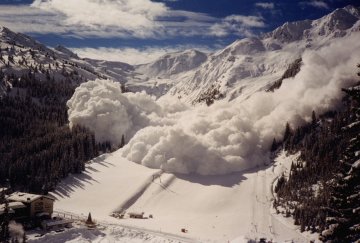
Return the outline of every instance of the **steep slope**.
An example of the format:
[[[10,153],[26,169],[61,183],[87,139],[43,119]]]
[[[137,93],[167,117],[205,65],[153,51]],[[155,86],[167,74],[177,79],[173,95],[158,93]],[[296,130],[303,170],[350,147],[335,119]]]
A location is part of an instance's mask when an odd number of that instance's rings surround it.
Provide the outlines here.
[[[138,92],[145,91],[149,94],[156,96],[158,98],[164,95],[176,84],[178,80],[177,76],[186,73],[191,72],[196,69],[208,59],[208,54],[195,50],[188,50],[184,51],[166,54],[155,61],[147,64],[138,65],[134,67],[134,71],[131,76],[127,76],[127,88],[133,92]]]
[[[138,72],[146,74],[150,77],[154,77],[159,76],[163,78],[170,77],[168,76],[195,69],[207,60],[207,56],[205,53],[195,50],[186,50],[186,51],[171,53],[165,55],[161,57],[157,60],[151,63],[147,64],[140,65],[136,68]]]
[[[286,23],[273,31],[258,37],[246,38],[235,42],[223,49],[208,56],[200,55],[199,61],[194,61],[199,54],[190,55],[186,52],[166,55],[153,63],[136,67],[136,72],[140,73],[137,80],[129,79],[129,86],[141,83],[137,90],[143,88],[160,96],[164,94],[176,97],[186,102],[194,104],[201,102],[211,103],[217,99],[231,99],[240,96],[245,100],[254,93],[265,89],[282,77],[289,66],[302,56],[305,50],[314,50],[328,44],[334,39],[344,37],[360,30],[360,12],[359,8],[348,6],[337,10],[317,20],[308,20]],[[188,65],[182,64],[182,59],[187,61]]]
[[[0,89],[4,92],[9,86],[11,88],[10,81],[8,77],[12,74],[19,76],[32,72],[38,79],[44,81],[48,80],[63,81],[77,85],[84,82],[98,78],[110,78],[123,83],[126,83],[126,78],[133,70],[132,66],[121,62],[110,62],[80,58],[74,53],[62,46],[58,46],[54,49],[49,48],[38,42],[30,37],[20,33],[15,33],[5,27],[0,27],[0,69],[4,72],[5,76],[1,83]]]
[[[58,181],[69,173],[80,173],[84,168],[84,163],[88,160],[99,155],[99,150],[105,151],[109,146],[100,148],[96,142],[92,132],[82,127],[71,129],[68,124],[68,118],[66,102],[72,96],[77,85],[90,79],[94,79],[98,77],[107,78],[104,74],[95,71],[95,67],[88,63],[81,60],[73,53],[63,47],[59,47],[55,50],[48,48],[25,35],[15,33],[4,27],[0,31],[0,114],[0,154],[2,158],[0,162],[0,184],[5,185],[10,182],[11,187],[18,190],[30,191],[38,193],[53,189]]]
[[[155,85],[148,91],[154,93],[159,83],[163,85],[156,94],[163,95],[174,84],[170,94],[190,102],[209,102],[213,99],[221,98],[232,99],[238,97],[235,104],[226,103],[199,111],[199,117],[191,116],[196,110],[192,110],[180,117],[180,113],[165,119],[165,123],[157,123],[157,127],[133,142],[127,149],[134,149],[135,153],[129,153],[127,159],[123,158],[123,149],[107,156],[103,156],[88,164],[86,172],[79,176],[74,175],[64,180],[54,193],[58,200],[56,206],[58,211],[69,211],[77,215],[91,213],[96,219],[113,223],[150,229],[155,232],[165,231],[179,235],[181,228],[189,230],[187,235],[201,242],[225,242],[241,236],[253,239],[263,237],[282,242],[289,241],[303,242],[314,239],[317,235],[307,238],[299,233],[300,227],[292,225],[293,221],[277,216],[270,209],[273,198],[272,184],[283,172],[291,170],[291,162],[297,157],[280,155],[274,165],[264,166],[265,158],[260,156],[256,169],[224,175],[204,176],[193,174],[186,175],[164,173],[164,168],[158,165],[164,161],[174,164],[208,162],[216,155],[220,158],[232,153],[236,155],[241,149],[245,156],[228,156],[230,165],[234,165],[238,158],[250,163],[247,154],[255,155],[258,148],[267,152],[268,146],[263,140],[269,140],[269,136],[280,134],[282,129],[273,125],[279,119],[308,120],[308,110],[317,105],[323,104],[328,97],[333,98],[333,93],[326,94],[316,102],[308,104],[303,111],[298,102],[304,103],[307,98],[314,97],[323,86],[310,91],[309,96],[292,93],[290,88],[297,89],[296,84],[276,94],[266,93],[266,99],[259,99],[241,106],[242,102],[255,92],[266,90],[272,83],[285,77],[291,77],[297,73],[299,61],[303,51],[310,48],[316,49],[331,42],[336,37],[333,30],[327,31],[313,39],[304,39],[306,30],[314,28],[312,20],[301,23],[283,25],[291,36],[276,34],[265,37],[240,40],[210,56],[197,68],[190,70],[180,67],[177,61],[164,62],[147,69],[143,66],[135,68],[135,72],[143,68],[144,75],[134,73],[129,83],[133,89]],[[124,211],[144,211],[148,219],[140,220],[126,218],[122,220],[111,218],[110,214]],[[191,139],[200,137],[212,145],[210,156],[203,156],[197,142],[193,143]],[[350,25],[324,24],[331,20],[325,19],[321,26],[331,26],[342,31],[345,25],[345,36],[357,30],[357,23]],[[144,165],[159,169],[151,169],[129,162],[135,157],[141,158],[144,151],[151,152]],[[287,96],[291,102],[287,103],[282,99],[276,100],[281,106],[271,102],[276,95]],[[344,11],[356,17],[359,10],[349,8]],[[131,74],[131,67],[119,64],[118,68]],[[171,122],[180,121],[180,125],[171,130]],[[215,163],[210,164],[213,170],[221,161],[216,159]],[[163,75],[167,77],[151,79],[151,75]],[[314,86],[312,79],[308,79],[305,85]],[[262,110],[263,114],[251,112],[258,109]],[[95,63],[104,67],[111,63]],[[163,72],[163,67],[170,69],[170,73]],[[339,83],[341,78],[335,77],[334,83]],[[198,123],[188,122],[200,118]],[[173,141],[182,142],[187,146],[180,145]],[[293,64],[296,68],[287,71]],[[181,133],[182,126],[188,129]],[[228,109],[231,104],[236,110]],[[298,93],[306,93],[300,88]],[[179,157],[183,160],[179,162],[175,159]],[[212,112],[213,118],[206,115]],[[145,72],[151,73],[147,78]],[[166,139],[167,131],[170,139]],[[330,83],[330,88],[335,87]]]
[[[360,86],[359,85],[344,90],[347,94],[344,99],[342,108],[337,112],[330,112],[326,115],[319,118],[314,113],[312,123],[296,129],[285,139],[284,147],[291,153],[300,153],[300,157],[292,162],[291,168],[287,176],[283,176],[277,183],[275,189],[279,198],[273,206],[279,211],[285,211],[295,219],[295,223],[301,227],[301,231],[321,232],[320,239],[324,241],[345,242],[354,242],[360,239],[359,197],[360,189],[358,184],[360,173],[360,138],[359,134],[360,128]]]

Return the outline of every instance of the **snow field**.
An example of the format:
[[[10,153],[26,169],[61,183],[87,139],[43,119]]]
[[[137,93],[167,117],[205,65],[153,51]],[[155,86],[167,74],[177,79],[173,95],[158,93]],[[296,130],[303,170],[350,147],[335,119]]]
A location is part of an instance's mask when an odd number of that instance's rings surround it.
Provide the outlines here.
[[[75,214],[85,216],[90,212],[95,220],[113,225],[128,227],[133,230],[155,235],[160,234],[162,238],[169,239],[175,235],[188,238],[180,238],[179,242],[228,242],[241,236],[251,239],[265,237],[282,242],[286,240],[293,240],[298,243],[308,240],[296,230],[297,227],[291,226],[292,222],[283,221],[271,211],[271,186],[276,177],[283,167],[277,165],[256,169],[242,173],[235,173],[227,175],[213,176],[185,175],[178,174],[174,175],[147,168],[129,161],[121,157],[121,150],[112,154],[100,158],[88,165],[84,175],[75,175],[65,179],[53,194],[58,199],[55,203],[55,210],[71,212]],[[116,219],[108,215],[120,208],[127,209],[126,212],[144,212],[147,218],[151,213],[154,218],[142,219]],[[107,236],[110,232],[103,232],[103,239],[111,240]],[[188,229],[188,234],[181,233],[182,228]],[[137,237],[128,242],[140,242]],[[109,242],[124,242],[120,239]]]

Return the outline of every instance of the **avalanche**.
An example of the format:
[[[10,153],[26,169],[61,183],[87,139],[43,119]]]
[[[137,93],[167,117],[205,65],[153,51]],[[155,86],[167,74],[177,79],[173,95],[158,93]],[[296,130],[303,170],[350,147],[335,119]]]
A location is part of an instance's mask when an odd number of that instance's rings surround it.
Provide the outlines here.
[[[295,127],[309,120],[313,110],[320,114],[336,106],[342,97],[341,88],[351,85],[356,79],[353,70],[360,59],[360,54],[359,32],[354,34],[340,40],[335,40],[329,45],[316,50],[308,50],[302,55],[303,64],[300,71],[295,77],[284,80],[282,86],[274,92],[258,92],[245,100],[239,98],[230,102],[222,101],[208,107],[204,106],[188,107],[169,97],[165,97],[155,101],[147,95],[139,93],[133,94],[122,94],[120,86],[112,81],[102,80],[90,81],[77,88],[73,97],[68,103],[69,109],[69,116],[71,124],[80,124],[85,125],[94,130],[97,138],[102,141],[107,140],[119,144],[121,136],[125,133],[128,143],[122,150],[122,155],[132,161],[148,167],[160,169],[164,171],[187,174],[194,173],[206,175],[224,174],[244,170],[267,163],[269,159],[268,152],[272,138],[281,139],[286,122]]]

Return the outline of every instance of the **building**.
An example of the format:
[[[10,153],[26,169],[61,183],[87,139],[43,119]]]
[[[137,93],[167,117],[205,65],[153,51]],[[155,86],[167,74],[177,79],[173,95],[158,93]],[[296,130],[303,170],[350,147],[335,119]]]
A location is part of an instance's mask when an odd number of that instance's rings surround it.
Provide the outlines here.
[[[14,209],[14,218],[17,219],[33,217],[40,216],[46,216],[51,217],[53,210],[53,206],[55,198],[49,195],[39,195],[27,193],[19,192],[15,192],[6,197],[9,202],[9,208]]]
[[[132,218],[143,219],[144,217],[144,212],[138,213],[140,212],[129,212],[128,214],[130,218]]]

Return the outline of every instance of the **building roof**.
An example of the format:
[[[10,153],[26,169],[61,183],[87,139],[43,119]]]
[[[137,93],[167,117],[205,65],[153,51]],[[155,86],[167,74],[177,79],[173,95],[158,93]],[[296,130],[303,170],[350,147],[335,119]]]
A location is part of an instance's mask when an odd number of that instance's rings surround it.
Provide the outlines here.
[[[4,214],[5,210],[5,204],[0,204],[0,215]],[[13,214],[14,212],[14,210],[13,209],[9,207],[8,209],[8,213]]]
[[[55,200],[55,198],[49,195],[40,195],[27,193],[19,192],[15,192],[11,194],[10,194],[7,199],[11,201],[26,203],[29,203],[34,201],[38,199],[43,197],[47,198],[51,200]]]
[[[26,204],[25,206],[22,202],[9,202],[9,208],[13,209],[26,208]]]
[[[128,212],[129,215],[144,215],[144,212]]]

